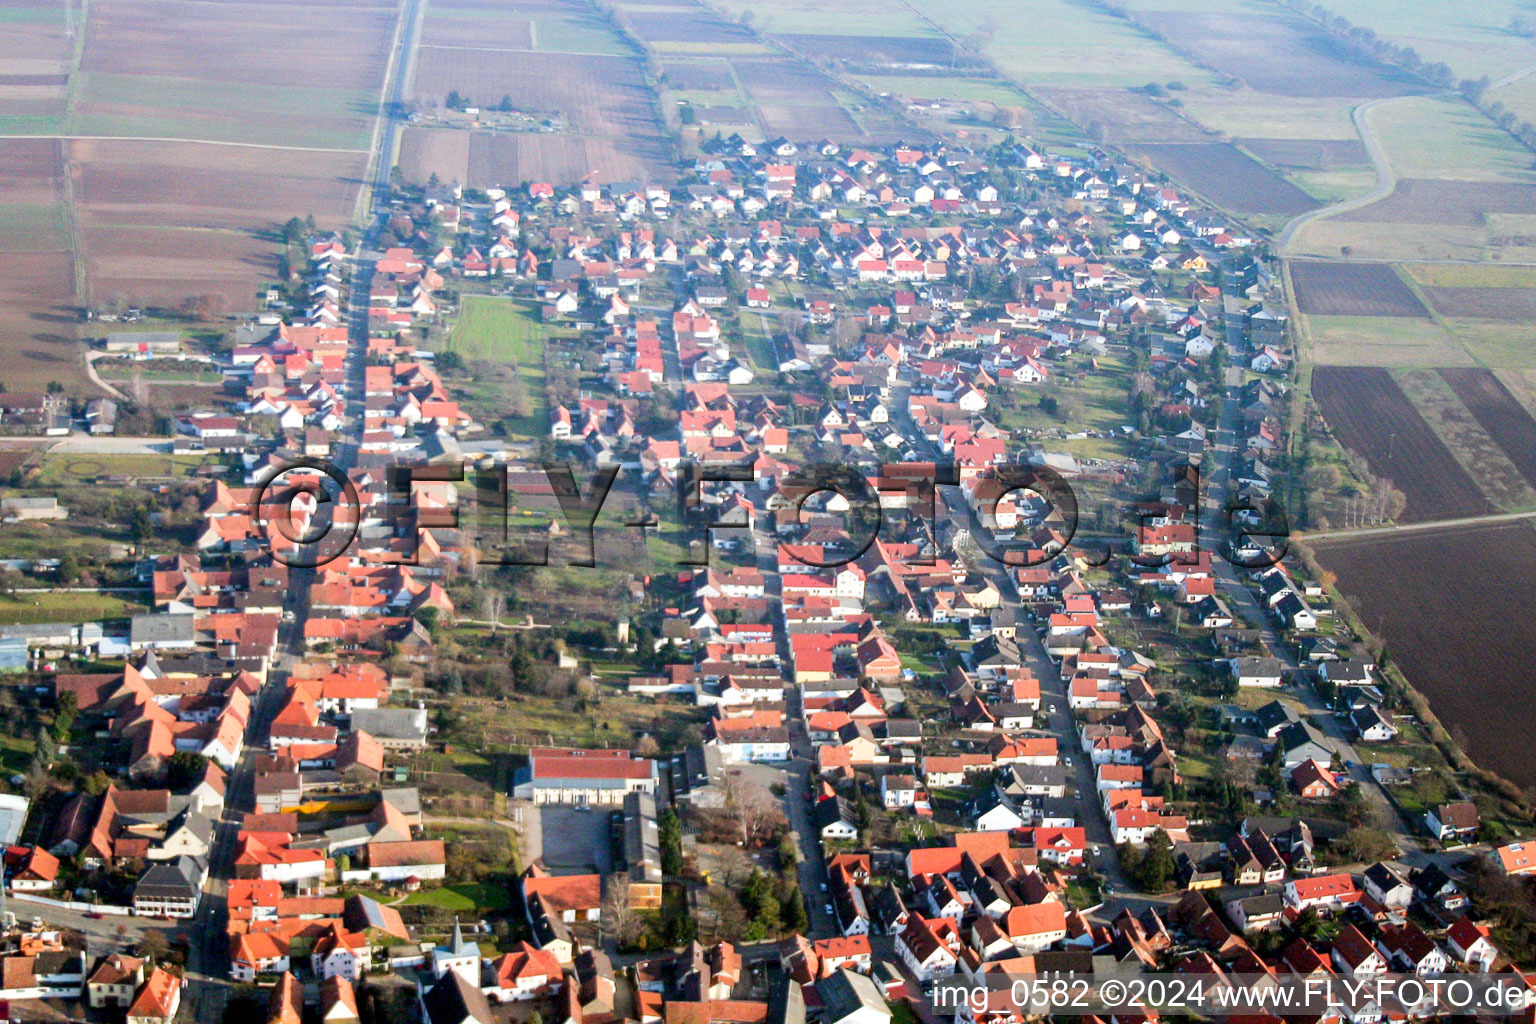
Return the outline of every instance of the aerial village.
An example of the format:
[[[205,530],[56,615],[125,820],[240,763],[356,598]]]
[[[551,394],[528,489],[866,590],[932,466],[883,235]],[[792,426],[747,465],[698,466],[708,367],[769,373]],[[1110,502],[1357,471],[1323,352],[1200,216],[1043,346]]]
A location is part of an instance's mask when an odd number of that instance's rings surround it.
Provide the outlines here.
[[[929,998],[937,982],[1130,967],[1205,976],[1505,972],[1526,986],[1530,950],[1496,937],[1486,909],[1536,870],[1536,848],[1484,814],[1483,793],[1435,793],[1394,753],[1427,729],[1327,600],[1319,575],[1275,542],[1293,350],[1260,238],[1113,156],[1059,157],[1023,145],[866,148],[717,138],[678,183],[397,188],[380,233],[353,247],[315,236],[291,297],[215,358],[234,404],[177,418],[176,450],[216,453],[189,545],[134,553],[154,609],[122,623],[0,626],[0,653],[21,703],[52,723],[36,774],[1,797],[7,933],[0,993],[17,1020],[125,1012],[130,1024],[196,1019],[467,1022],[875,1024],[893,1020],[1012,1024],[1023,1017],[1006,999],[942,1010]],[[463,468],[493,472],[522,532],[558,561],[581,533],[549,464],[571,465],[577,486],[610,471],[641,555],[595,568],[622,576],[619,614],[599,641],[543,624],[554,647],[495,654],[517,678],[558,671],[577,697],[520,694],[500,711],[514,728],[543,702],[650,707],[663,729],[593,731],[585,744],[524,735],[495,752],[494,794],[465,812],[438,779],[465,754],[452,726],[469,640],[513,643],[495,537],[468,524],[488,493]],[[460,351],[432,345],[480,297],[512,297],[537,335],[559,339],[521,413],[498,407]],[[6,393],[0,423],[41,432],[72,411]],[[1382,1007],[1339,1006],[1316,1020],[1379,1022]],[[555,590],[514,603],[530,636]],[[1076,497],[1069,507],[1020,479],[1064,483]],[[1155,1021],[1145,1007],[1101,1019]]]

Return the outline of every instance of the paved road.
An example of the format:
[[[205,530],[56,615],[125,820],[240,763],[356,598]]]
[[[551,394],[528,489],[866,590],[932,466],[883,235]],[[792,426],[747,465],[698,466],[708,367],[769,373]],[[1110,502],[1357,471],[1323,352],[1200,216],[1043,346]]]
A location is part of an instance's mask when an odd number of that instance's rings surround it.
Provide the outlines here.
[[[1018,644],[1027,664],[1040,683],[1042,707],[1038,730],[1055,735],[1062,760],[1079,801],[1078,823],[1084,828],[1088,842],[1100,848],[1103,854],[1091,861],[1114,890],[1124,892],[1133,888],[1120,869],[1108,823],[1096,798],[1097,789],[1091,760],[1083,750],[1068,703],[1067,684],[1032,625],[1025,621],[1018,634]],[[922,458],[938,462],[946,461],[942,452],[922,433],[908,413],[909,384],[892,388],[893,422]],[[1017,608],[1022,605],[1016,584],[1007,568],[978,552],[967,564],[990,579],[998,588],[1007,604]],[[984,529],[957,487],[943,486],[938,489],[948,515],[966,523],[973,536]]]
[[[126,400],[127,396],[115,386],[107,382],[100,377],[94,365],[96,361],[107,353],[87,350],[81,354],[87,375],[91,382],[117,400]]]
[[[1227,532],[1223,513],[1228,497],[1232,463],[1239,455],[1239,439],[1236,432],[1241,417],[1236,387],[1227,388],[1215,437],[1213,457],[1207,462],[1216,468],[1202,479],[1204,490],[1200,520],[1200,538],[1202,549],[1213,553],[1212,566],[1229,608],[1259,628],[1263,645],[1282,663],[1292,679],[1299,679],[1300,665],[1289,643],[1279,632],[1274,617],[1262,608],[1245,573],[1225,558]],[[1338,758],[1355,766],[1344,773],[1361,787],[1382,827],[1393,835],[1398,848],[1406,852],[1419,849],[1417,830],[1404,821],[1366,765],[1370,762],[1356,751],[1340,721],[1322,701],[1312,687],[1303,683],[1286,688],[1286,692],[1305,706],[1310,723],[1328,738]],[[1229,373],[1229,384],[1242,375]]]
[[[816,784],[814,748],[806,731],[799,687],[791,686],[786,689],[788,697],[786,712],[793,756],[791,762],[781,769],[785,790],[782,804],[799,852],[798,878],[804,898],[809,922],[808,936],[815,939],[841,935],[841,929],[835,916],[826,910],[828,876],[812,814],[811,795]],[[770,602],[780,597],[776,537],[762,531],[753,531],[754,552],[759,570],[763,573]],[[781,664],[790,665],[790,654],[787,635],[782,631],[775,631]]]
[[[1366,148],[1377,175],[1377,181],[1369,191],[1359,196],[1303,214],[1287,223],[1275,240],[1274,250],[1277,255],[1289,255],[1288,251],[1298,230],[1313,221],[1359,208],[1386,198],[1395,190],[1397,178],[1378,139],[1368,124],[1367,113],[1385,103],[1401,100],[1408,97],[1388,97],[1363,103],[1353,110],[1352,115],[1358,133]]]
[[[294,614],[280,629],[278,660],[255,701],[242,755],[228,777],[225,810],[217,824],[210,859],[210,876],[191,932],[196,938],[189,952],[181,1020],[211,1023],[222,1020],[229,991],[227,884],[232,875],[235,842],[243,812],[254,808],[254,761],[266,743],[272,722],[282,705],[288,671],[306,654],[303,635],[315,570],[292,567],[285,609]],[[374,266],[369,247],[384,222],[382,209],[369,227],[355,259],[349,302],[350,348],[346,362],[348,390],[346,434],[355,439],[361,433],[368,332],[367,297],[370,293]],[[419,20],[421,0],[406,0],[397,31],[375,136],[374,200],[387,189],[396,125],[395,118]],[[356,463],[357,444],[342,442],[331,459],[344,473]]]

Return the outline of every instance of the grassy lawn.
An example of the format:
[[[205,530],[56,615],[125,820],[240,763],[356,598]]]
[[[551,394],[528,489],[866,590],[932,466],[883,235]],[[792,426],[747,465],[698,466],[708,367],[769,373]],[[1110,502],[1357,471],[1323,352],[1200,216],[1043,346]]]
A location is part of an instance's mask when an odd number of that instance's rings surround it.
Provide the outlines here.
[[[524,437],[537,438],[546,435],[549,420],[545,399],[544,347],[549,336],[548,329],[537,320],[529,305],[506,298],[478,295],[464,295],[460,317],[447,338],[446,349],[460,354],[467,361],[483,360],[514,367],[527,397],[527,415],[512,417],[512,432]],[[467,384],[461,384],[470,403],[499,417],[508,414],[505,385],[495,381],[479,381],[473,376]]]
[[[145,603],[123,594],[69,593],[19,593],[13,596],[0,596],[0,625],[60,622],[75,623],[125,617],[149,611]]]
[[[740,317],[747,356],[754,370],[763,373],[776,373],[778,366],[769,333],[771,326],[765,324],[763,317],[754,312],[743,312]],[[769,311],[768,316],[774,315]]]
[[[133,454],[127,455],[62,453],[43,456],[39,468],[39,475],[34,483],[39,486],[71,486],[109,476],[162,476],[189,477],[207,460],[207,456],[199,454]]]
[[[24,774],[28,769],[34,757],[36,745],[33,740],[10,734],[0,734],[0,770],[13,774],[20,773]]]
[[[520,370],[537,371],[542,379],[542,359],[545,330],[527,305],[504,298],[480,295],[465,295],[460,318],[449,336],[447,348],[458,353],[467,360],[479,359],[516,363]]]
[[[481,913],[504,909],[510,905],[510,894],[506,886],[492,883],[453,883],[436,889],[419,891],[408,896],[404,901],[405,905],[425,905],[456,912],[472,912]]]

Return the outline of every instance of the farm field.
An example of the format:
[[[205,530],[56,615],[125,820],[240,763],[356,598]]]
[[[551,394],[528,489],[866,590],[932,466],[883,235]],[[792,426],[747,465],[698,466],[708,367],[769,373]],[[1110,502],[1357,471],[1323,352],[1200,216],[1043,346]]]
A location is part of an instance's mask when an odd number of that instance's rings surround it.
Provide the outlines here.
[[[1536,697],[1536,665],[1528,655],[1536,641],[1536,594],[1528,584],[1536,568],[1536,534],[1527,523],[1505,524],[1317,543],[1317,559],[1338,577],[1337,587],[1357,611],[1368,628],[1385,640],[1393,659],[1454,736],[1464,737],[1466,750],[1477,763],[1526,787],[1536,784],[1536,763],[1529,757],[1528,722],[1510,710],[1529,708]]]
[[[96,0],[90,5],[79,77],[70,85],[73,98],[66,126],[71,133],[207,139],[361,150],[368,143],[399,5],[388,2],[346,8],[225,2],[212,5],[180,0]],[[292,41],[274,50],[269,41],[278,32]]]
[[[1376,367],[1316,367],[1312,379],[1312,395],[1338,442],[1366,460],[1373,475],[1391,480],[1407,498],[1401,521],[1411,522],[1476,515],[1494,511],[1465,469],[1457,462],[1440,438],[1432,431],[1387,370]]]
[[[1245,142],[1256,140],[1346,141],[1359,139],[1350,114],[1356,102],[1348,97],[1304,97],[1282,96],[1248,87],[1191,87],[1180,95],[1185,113],[1206,127]]]
[[[1471,365],[1474,361],[1462,341],[1440,324],[1426,317],[1303,316],[1298,318],[1310,343],[1305,356],[1310,362],[1320,365],[1346,366],[1423,367]]]
[[[1407,398],[1488,498],[1502,510],[1536,509],[1536,494],[1524,470],[1495,431],[1486,403],[1480,408],[1473,393],[1453,386],[1444,374],[1448,372],[1483,376],[1494,380],[1488,371],[1477,368],[1446,370],[1416,368],[1395,371],[1393,376]],[[1524,415],[1517,404],[1514,409]]]
[[[329,88],[378,89],[395,16],[395,5],[385,2],[366,5],[277,5],[230,0],[209,4],[186,0],[93,0],[88,20],[82,69],[86,72],[159,77],[182,70],[189,77],[232,83],[289,86],[323,66]],[[288,39],[282,47],[272,47],[272,32],[280,32]]]
[[[916,36],[884,35],[802,34],[776,33],[772,36],[795,52],[809,57],[835,60],[852,65],[915,65],[957,68],[979,63],[977,59],[959,50],[947,40],[936,35]]]
[[[1511,232],[1498,223],[1500,216],[1492,215],[1486,225],[1470,226],[1349,221],[1327,217],[1305,224],[1293,238],[1291,254],[1336,258],[1346,246],[1352,258],[1379,261],[1410,260],[1443,261],[1451,260],[1484,261],[1502,260],[1526,262],[1536,260],[1536,226]]]
[[[0,337],[7,339],[6,385],[16,389],[30,387],[38,389],[52,381],[74,386],[86,381],[76,340],[75,279],[69,211],[63,200],[65,196],[64,147],[58,140],[12,140],[0,147],[0,258],[5,261],[6,273],[0,280]]]
[[[1536,174],[1530,170],[1531,154],[1469,104],[1459,99],[1417,96],[1400,99],[1373,107],[1365,117],[1379,138],[1393,171],[1402,178],[1497,182],[1534,182]]]
[[[1218,83],[1213,75],[1168,46],[1152,39],[1127,21],[1097,9],[1063,0],[1001,0],[990,4],[958,5],[940,0],[913,0],[910,6],[962,39],[970,36],[1001,71],[1032,86],[1071,86],[1097,88],[1137,87],[1149,82],[1178,81],[1192,89]],[[1085,51],[1084,39],[1094,40],[1091,50]]]
[[[0,41],[0,132],[33,132],[46,130],[61,118],[65,110],[66,89],[71,60],[72,43],[68,35],[63,0],[29,0],[26,5],[7,9]]]
[[[1322,170],[1293,170],[1286,173],[1286,178],[1314,198],[1327,203],[1335,203],[1367,193],[1376,184],[1377,177],[1373,169],[1366,167],[1346,169]]]
[[[731,18],[737,19],[750,10],[757,30],[767,33],[853,35],[922,36],[933,34],[933,30],[916,11],[904,5],[891,5],[875,0],[853,0],[833,7],[817,0],[724,0],[716,5]]]
[[[289,217],[313,215],[321,229],[339,229],[349,221],[366,159],[362,153],[311,153],[296,164],[290,151],[191,143],[82,139],[69,144],[80,245],[90,304],[117,299],[171,309],[198,299],[210,313],[250,310],[258,287],[274,278],[277,253],[274,232]]]
[[[515,3],[497,4],[466,3],[462,0],[444,0],[429,3],[420,42],[421,47],[459,47],[479,49],[530,50],[579,54],[628,55],[633,51],[593,7],[564,0],[519,0]]]
[[[1126,89],[1040,88],[1039,95],[1080,125],[1099,125],[1107,141],[1120,144],[1151,143],[1169,145],[1176,143],[1209,143],[1208,134],[1165,104],[1157,102],[1140,90]]]
[[[0,42],[0,131],[101,136],[107,139],[8,141],[0,166],[0,255],[30,253],[24,262],[8,257],[8,306],[0,315],[0,330],[18,339],[10,382],[84,384],[76,338],[79,308],[119,298],[136,305],[178,306],[195,301],[203,310],[250,311],[257,286],[272,277],[277,250],[268,233],[288,218],[312,213],[324,228],[349,223],[358,194],[400,4],[392,0],[320,5],[188,0],[95,0],[74,15],[75,39],[67,32],[62,3],[39,0],[34,5],[6,7]],[[183,141],[140,142],[122,136]]]
[[[12,204],[0,205],[0,253],[53,252],[70,248],[68,207],[61,203],[42,204]]]
[[[623,22],[648,45],[661,44],[660,49],[666,49],[666,43],[689,43],[750,45],[758,43],[749,27],[736,22],[728,21],[706,8],[684,3],[675,7],[663,8],[648,6],[643,9],[625,9],[622,14]]]
[[[1536,288],[1536,266],[1502,266],[1495,264],[1442,264],[1417,263],[1405,265],[1404,269],[1414,281],[1424,286],[1462,288]]]
[[[1461,369],[1443,368],[1438,373],[1530,484],[1536,488],[1536,421],[1492,372],[1485,369]]]
[[[70,143],[76,203],[85,221],[116,226],[141,225],[272,231],[292,216],[313,215],[322,230],[338,229],[350,221],[357,182],[365,170],[366,157],[363,153],[307,154],[296,166],[293,152],[235,147],[212,147],[189,143],[142,142],[126,140],[81,140]]]
[[[1315,208],[1320,204],[1286,179],[1251,158],[1233,145],[1218,143],[1193,144],[1136,144],[1133,151],[1146,157],[1180,183],[1225,209],[1238,214],[1275,215],[1290,218]]]
[[[12,390],[41,390],[49,381],[79,385],[86,383],[76,332],[77,323],[74,263],[69,251],[5,254],[6,273],[0,277],[0,337],[5,338],[5,384]]]
[[[463,133],[465,141],[448,139],[442,130],[408,128],[402,146],[402,171],[424,168],[448,179],[474,184],[515,184],[529,180],[567,180],[595,170],[604,182],[644,176],[663,167],[671,151],[639,58],[633,54],[618,55],[453,49],[430,47],[420,50],[414,81],[415,100],[428,106],[441,105],[451,91],[488,103],[506,95],[519,110],[562,113],[568,134],[546,135]],[[584,165],[574,175],[569,172],[574,163]]]
[[[1425,297],[1436,312],[1446,317],[1463,317],[1489,320],[1530,321],[1536,318],[1536,290],[1520,288],[1446,287],[1430,286],[1423,289]]]
[[[1353,0],[1345,14],[1353,24],[1372,29],[1383,38],[1415,49],[1426,61],[1445,61],[1457,75],[1477,77],[1485,73],[1497,78],[1530,64],[1528,41],[1506,30],[1512,18],[1526,10],[1521,0],[1484,0],[1472,5],[1453,0],[1419,0],[1411,5],[1388,0]]]
[[[743,59],[732,61],[735,73],[748,97],[757,107],[764,132],[771,136],[780,134],[799,139],[813,138],[823,135],[846,140],[869,138],[834,96],[835,83],[820,72],[806,64],[787,58]],[[893,140],[870,139],[877,142]]]
[[[1428,315],[1423,305],[1390,265],[1375,263],[1330,263],[1298,261],[1289,265],[1299,311],[1309,315],[1362,317],[1411,317]]]
[[[1260,159],[1280,167],[1309,170],[1325,170],[1343,167],[1355,167],[1369,164],[1369,155],[1360,139],[1295,139],[1253,138],[1237,140],[1243,147]]]
[[[61,200],[63,192],[62,142],[50,139],[13,139],[0,146],[0,193],[6,204],[48,204]]]
[[[1344,96],[1366,98],[1393,96],[1422,90],[1422,85],[1406,78],[1361,65],[1340,54],[1335,44],[1310,22],[1289,13],[1261,13],[1250,8],[1238,10],[1131,10],[1130,18],[1180,48],[1199,55],[1201,62],[1257,91],[1296,97]]]
[[[1497,260],[1526,261],[1536,257],[1536,178],[1530,152],[1463,99],[1440,96],[1408,96],[1388,100],[1370,108],[1365,115],[1399,181],[1392,195],[1373,204],[1309,223],[1292,240],[1293,253],[1335,256],[1347,248],[1355,258],[1389,261],[1399,259],[1483,261]]]
[[[1491,213],[1536,214],[1536,185],[1501,182],[1472,182],[1401,179],[1389,197],[1364,207],[1339,214],[1337,220],[1351,222],[1474,226],[1480,224]]]
[[[1536,367],[1536,322],[1523,322],[1454,318],[1443,320],[1450,333],[1455,336],[1475,363],[1492,369]]]
[[[474,133],[460,130],[412,127],[403,132],[399,160],[402,172],[409,180],[426,181],[434,172],[444,181],[456,181],[472,188],[513,186],[530,181],[578,181],[594,170],[599,181],[645,179],[662,159],[659,151],[625,153],[608,138],[565,134]]]
[[[206,314],[253,309],[257,286],[274,278],[276,263],[275,245],[243,231],[182,228],[122,227],[105,225],[85,225],[80,232],[83,260],[93,303],[121,300],[162,308],[194,306]]]

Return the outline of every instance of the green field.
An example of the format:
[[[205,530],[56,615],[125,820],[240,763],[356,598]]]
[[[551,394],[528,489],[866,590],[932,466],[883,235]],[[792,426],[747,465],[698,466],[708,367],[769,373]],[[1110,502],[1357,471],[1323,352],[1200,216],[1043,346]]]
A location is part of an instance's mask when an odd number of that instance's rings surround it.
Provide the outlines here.
[[[0,204],[0,252],[54,252],[70,248],[68,208],[63,204]]]
[[[57,453],[45,455],[39,464],[39,476],[32,482],[38,486],[69,486],[110,476],[163,476],[190,477],[200,465],[210,460],[203,454],[130,454],[126,455]]]
[[[1530,8],[1520,0],[1480,0],[1476,3],[1465,3],[1460,0],[1416,0],[1412,4],[1394,0],[1352,0],[1348,5],[1324,4],[1330,10],[1344,15],[1354,25],[1371,29],[1387,40],[1414,48],[1425,61],[1446,61],[1457,75],[1476,79],[1485,73],[1496,79],[1530,63],[1530,42],[1507,30],[1515,15],[1530,15]]]
[[[1367,121],[1378,136],[1395,173],[1401,177],[1477,181],[1529,182],[1536,179],[1530,168],[1533,155],[1479,111],[1460,99],[1408,97],[1379,104],[1366,113]]]
[[[1216,84],[1211,74],[1123,20],[1069,0],[1003,0],[987,4],[956,5],[945,0],[914,0],[913,7],[962,40],[980,31],[991,34],[982,51],[1004,73],[1032,85],[1097,87],[1138,86],[1150,81],[1180,80],[1191,87]]]
[[[76,83],[77,103],[110,106],[114,114],[77,113],[70,122],[75,133],[203,138],[212,140],[355,149],[367,147],[377,103],[377,93],[306,85],[280,86],[186,78],[92,73],[80,75]]]
[[[1450,330],[1462,343],[1475,362],[1494,369],[1536,368],[1536,324],[1454,318],[1446,321]]]
[[[1536,288],[1536,266],[1514,266],[1454,264],[1407,264],[1403,268],[1413,280],[1422,285],[1434,287],[1487,287]]]
[[[478,295],[465,295],[460,318],[450,334],[447,349],[458,353],[467,360],[482,359],[506,363],[516,363],[520,370],[535,371],[542,377],[543,351],[545,329],[526,306],[509,299]]]
[[[429,890],[424,890],[413,893],[404,900],[404,905],[425,905],[456,912],[474,912],[481,913],[504,909],[512,903],[507,885],[491,883],[455,883]]]
[[[1326,202],[1336,202],[1367,193],[1376,182],[1377,175],[1371,167],[1319,171],[1297,171],[1285,176],[1309,195]]]
[[[58,23],[64,20],[64,11],[62,5],[49,7],[0,7],[0,23]]]
[[[149,611],[147,604],[133,599],[128,595],[85,593],[18,593],[12,596],[0,595],[0,625],[64,622],[76,623],[126,617]],[[4,528],[0,526],[0,539]]]
[[[1350,115],[1355,101],[1340,97],[1319,98],[1279,96],[1246,88],[1192,88],[1181,96],[1185,112],[1206,127],[1241,138],[1315,139],[1350,139],[1358,137]]]
[[[515,368],[528,400],[526,415],[508,417],[511,428],[518,435],[533,438],[545,436],[549,423],[545,397],[544,347],[549,332],[535,317],[528,305],[510,299],[480,295],[466,295],[463,299],[461,315],[448,338],[446,348],[459,354],[467,361],[485,361]],[[498,417],[508,412],[504,386],[494,382],[472,381],[467,385],[467,393],[472,402]]]
[[[875,0],[856,0],[831,6],[816,0],[764,0],[757,2],[742,0],[727,0],[719,7],[734,20],[749,12],[757,29],[765,33],[894,36],[916,37],[936,35],[935,31],[916,14],[900,5],[880,3]]]
[[[774,353],[770,335],[771,325],[765,326],[764,317],[745,312],[740,316],[747,357],[754,370],[761,373],[777,373],[777,360]]]
[[[1309,361],[1326,365],[1398,366],[1466,366],[1473,362],[1462,345],[1431,319],[1417,318],[1298,315],[1298,320],[1311,341],[1306,354]]]

